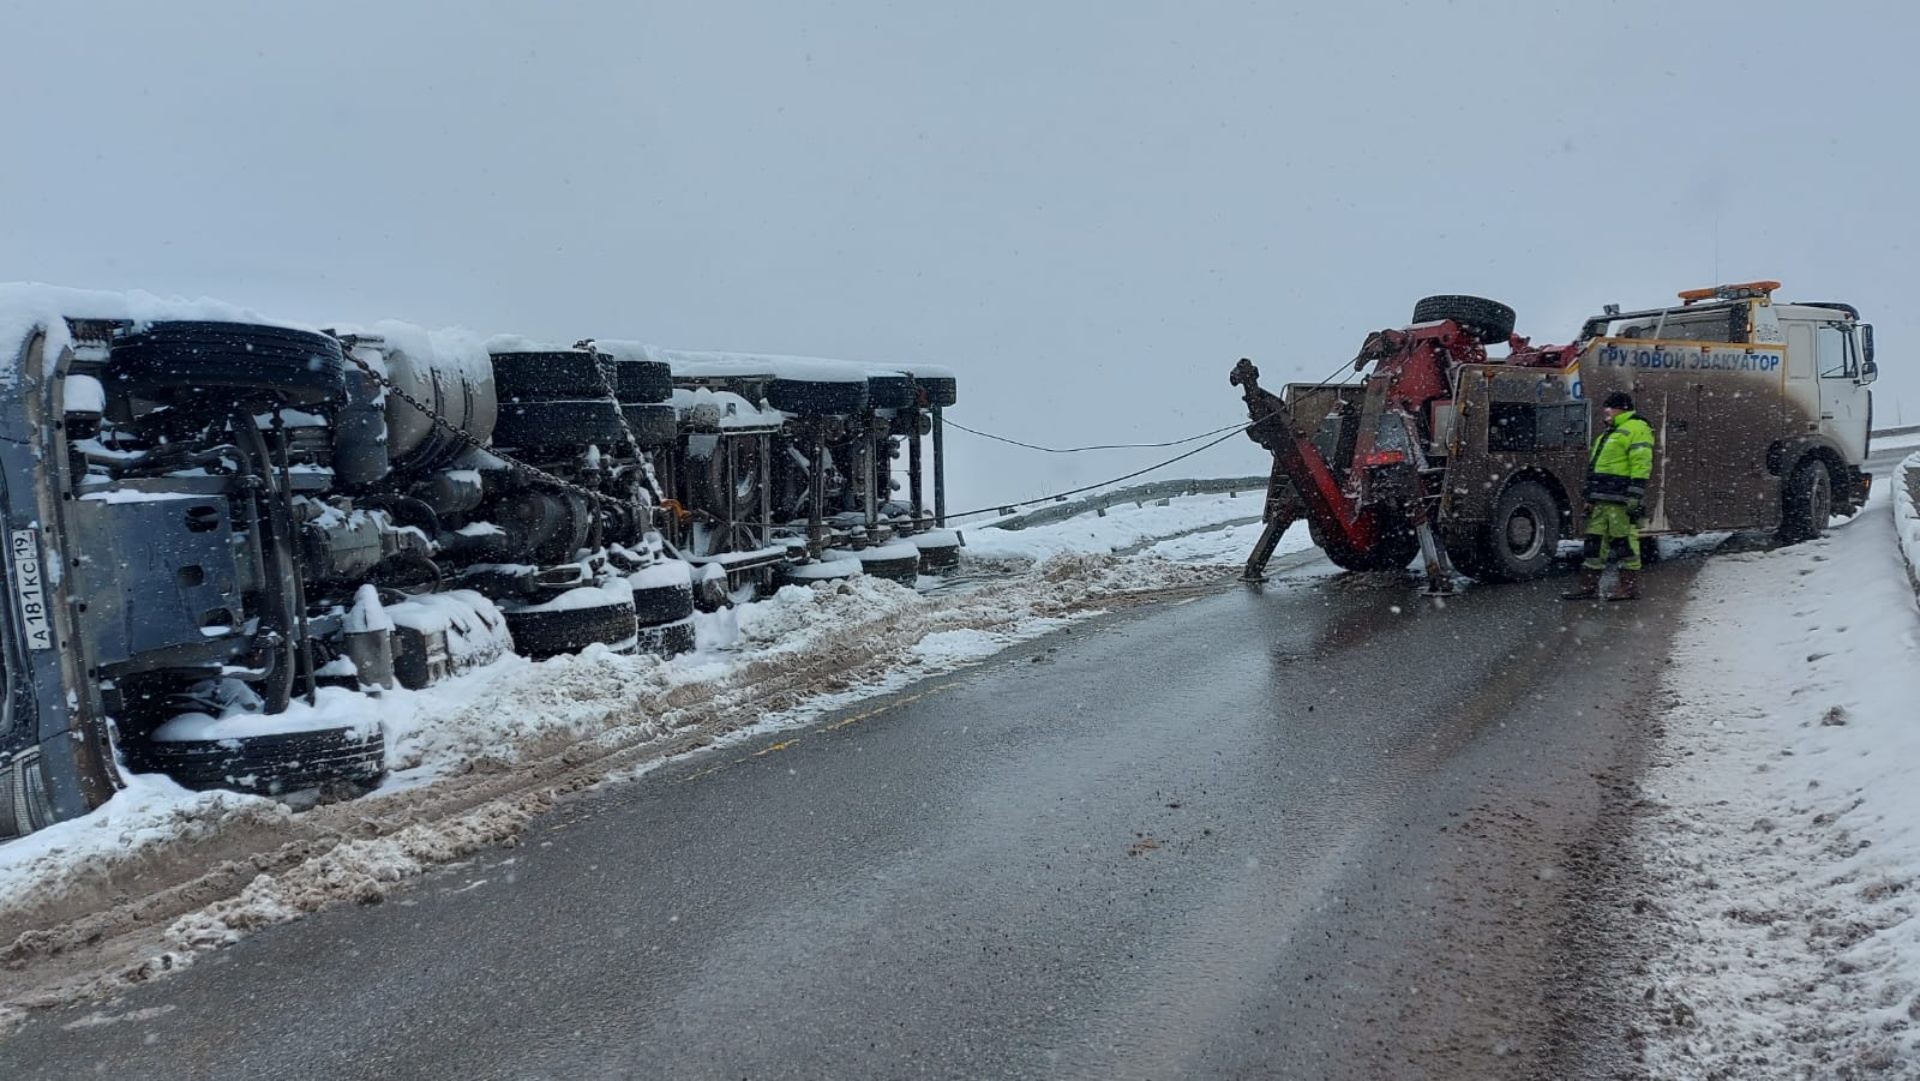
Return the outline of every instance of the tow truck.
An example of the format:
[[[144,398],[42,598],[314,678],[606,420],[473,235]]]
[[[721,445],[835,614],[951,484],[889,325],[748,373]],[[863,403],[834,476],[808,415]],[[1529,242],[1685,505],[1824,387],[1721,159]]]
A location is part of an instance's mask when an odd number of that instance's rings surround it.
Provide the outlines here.
[[[1547,574],[1561,540],[1584,532],[1586,508],[1582,495],[1595,419],[1592,403],[1626,390],[1656,434],[1656,459],[1647,498],[1646,536],[1773,530],[1786,543],[1809,539],[1865,503],[1872,478],[1865,471],[1876,366],[1872,326],[1847,302],[1777,302],[1778,281],[1755,281],[1682,291],[1677,304],[1626,311],[1610,303],[1566,345],[1537,345],[1514,332],[1515,314],[1505,303],[1468,295],[1432,295],[1416,303],[1411,324],[1368,334],[1354,362],[1360,383],[1288,384],[1279,395],[1264,389],[1251,359],[1241,359],[1230,375],[1249,412],[1248,436],[1274,454],[1261,535],[1243,577],[1259,581],[1282,532],[1304,518],[1315,543],[1338,565],[1352,571],[1402,570],[1418,555],[1430,592],[1450,591],[1456,571],[1484,581],[1516,582]]]

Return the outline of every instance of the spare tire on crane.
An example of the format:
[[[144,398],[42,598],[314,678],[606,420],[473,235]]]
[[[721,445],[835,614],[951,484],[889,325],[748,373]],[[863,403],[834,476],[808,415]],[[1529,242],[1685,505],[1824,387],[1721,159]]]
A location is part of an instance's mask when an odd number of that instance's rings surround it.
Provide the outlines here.
[[[1503,343],[1512,335],[1517,316],[1511,307],[1493,300],[1467,295],[1436,295],[1421,299],[1415,305],[1412,322],[1416,324],[1440,321],[1452,321],[1469,331],[1483,344]]]

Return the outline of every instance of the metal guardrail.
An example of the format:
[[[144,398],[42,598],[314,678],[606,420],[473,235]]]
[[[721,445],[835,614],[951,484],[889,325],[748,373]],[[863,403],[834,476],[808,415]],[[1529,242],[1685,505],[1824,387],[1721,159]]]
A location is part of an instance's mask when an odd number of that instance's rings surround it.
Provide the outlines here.
[[[1920,424],[1915,424],[1874,430],[1870,433],[1873,438],[1880,438],[1905,435],[1920,434]]]
[[[1015,530],[1060,522],[1085,513],[1103,511],[1110,507],[1126,503],[1143,504],[1187,495],[1254,492],[1258,500],[1264,500],[1268,475],[1246,477],[1167,480],[1147,483],[1067,501],[975,527]]]

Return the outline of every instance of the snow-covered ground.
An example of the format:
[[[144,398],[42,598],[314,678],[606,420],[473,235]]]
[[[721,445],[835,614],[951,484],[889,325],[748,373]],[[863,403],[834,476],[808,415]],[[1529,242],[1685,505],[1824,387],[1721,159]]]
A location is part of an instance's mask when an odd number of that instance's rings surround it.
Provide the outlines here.
[[[1820,541],[1773,551],[1717,554],[1700,570],[1669,664],[1648,663],[1664,725],[1644,787],[1636,846],[1648,876],[1647,1066],[1659,1078],[1920,1076],[1920,923],[1909,919],[1920,895],[1920,793],[1905,777],[1920,755],[1920,615],[1910,574],[1920,574],[1920,523],[1911,489],[1896,475],[1861,514]],[[160,852],[231,832],[266,845],[300,838],[301,821],[578,760],[585,747],[634,764],[595,776],[597,784],[653,769],[687,732],[705,748],[812,721],[824,711],[974,662],[1142,591],[1196,586],[1234,575],[1258,534],[1258,501],[1243,495],[1181,497],[1019,531],[969,527],[962,579],[910,591],[876,579],[783,590],[769,599],[698,619],[698,652],[667,662],[595,652],[534,663],[513,658],[424,692],[395,692],[371,705],[389,733],[392,777],[371,799],[299,812],[258,796],[189,793],[159,777],[139,777],[100,812],[0,847],[0,927],[49,906],[64,891],[89,891]],[[325,855],[239,881],[227,896],[172,918],[155,955],[120,973],[122,982],[182,963],[250,931],[340,900],[377,898],[391,883],[487,844],[507,843],[552,794],[500,811],[468,798],[447,815],[358,839],[344,826]],[[1279,558],[1309,547],[1299,526],[1281,542]]]
[[[1770,551],[1719,555],[1707,562],[1698,578],[1656,692],[1665,728],[1644,784],[1636,847],[1647,872],[1652,962],[1646,975],[1648,1068],[1655,1078],[1741,1079],[1920,1076],[1920,829],[1920,788],[1911,781],[1920,760],[1920,615],[1910,574],[1920,574],[1920,522],[1909,477],[1920,478],[1919,454],[1877,492],[1863,513],[1818,541]]]

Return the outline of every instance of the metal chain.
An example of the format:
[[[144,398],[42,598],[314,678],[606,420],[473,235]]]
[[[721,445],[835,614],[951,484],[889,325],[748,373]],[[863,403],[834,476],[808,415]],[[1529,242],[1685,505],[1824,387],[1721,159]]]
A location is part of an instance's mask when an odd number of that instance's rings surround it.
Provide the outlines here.
[[[386,390],[416,409],[436,426],[469,448],[482,451],[525,471],[530,478],[547,485],[582,497],[593,503],[611,502],[651,515],[655,508],[652,504],[620,498],[591,490],[561,478],[485,445],[466,431],[451,424],[427,405],[400,388],[384,375],[376,371],[365,361],[354,355],[351,342],[343,352],[346,358]],[[627,431],[628,438],[632,440],[632,432]]]
[[[660,487],[650,457],[641,453],[638,441],[627,418],[624,402],[619,399],[612,360],[598,350],[593,339],[585,339],[576,343],[574,348],[583,350],[593,357],[602,390],[610,400],[615,402],[620,425],[629,445],[633,448],[642,470],[645,486],[657,503],[660,499]]]

